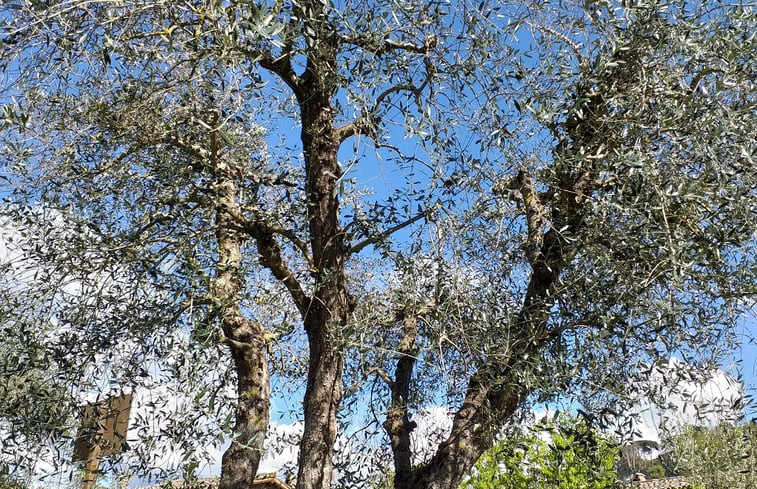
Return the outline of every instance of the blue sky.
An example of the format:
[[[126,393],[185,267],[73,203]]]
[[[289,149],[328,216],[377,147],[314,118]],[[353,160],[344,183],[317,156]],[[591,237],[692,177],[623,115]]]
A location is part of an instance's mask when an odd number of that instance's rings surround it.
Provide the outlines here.
[[[739,321],[738,328],[740,331],[740,346],[735,349],[729,357],[723,359],[722,364],[725,370],[741,376],[744,383],[746,392],[752,399],[746,410],[745,415],[748,419],[757,417],[757,319],[755,315],[757,311],[753,311],[747,314]]]

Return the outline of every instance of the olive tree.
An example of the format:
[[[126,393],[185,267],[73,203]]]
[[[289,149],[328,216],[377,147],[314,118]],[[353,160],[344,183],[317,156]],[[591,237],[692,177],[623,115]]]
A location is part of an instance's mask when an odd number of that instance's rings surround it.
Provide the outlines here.
[[[224,457],[221,488],[248,486],[257,469],[268,414],[270,365],[278,366],[278,347],[308,345],[304,369],[283,365],[280,374],[305,381],[297,488],[325,488],[331,484],[339,415],[354,399],[369,395],[393,457],[395,488],[455,488],[504,427],[531,403],[571,394],[592,410],[622,398],[626,381],[653,363],[675,353],[694,363],[710,364],[730,340],[735,318],[755,292],[754,14],[750,7],[691,5],[681,2],[520,4],[394,1],[329,3],[317,1],[55,2],[44,4],[19,0],[3,4],[4,155],[16,201],[69,210],[97,234],[103,254],[143,272],[169,299],[153,324],[155,336],[186,326],[210,349],[229,348],[236,380],[234,441]],[[453,413],[451,427],[428,459],[418,460],[412,437],[420,407],[446,402]],[[365,188],[390,173],[389,190]]]
[[[169,292],[145,274],[119,258],[83,222],[65,218],[64,214],[39,208],[5,207],[0,238],[2,272],[2,338],[0,342],[4,354],[0,359],[0,390],[2,397],[0,467],[7,470],[10,463],[13,473],[33,479],[40,475],[34,467],[65,469],[71,454],[71,441],[77,430],[83,404],[96,401],[98,397],[124,390],[163,388],[161,378],[173,369],[179,380],[193,379],[194,398],[201,399],[204,383],[198,381],[198,373],[183,357],[192,355],[196,362],[214,361],[213,353],[189,347],[177,349],[177,334],[155,335],[155,329],[175,321],[176,312]],[[167,437],[174,437],[184,423],[165,424],[170,413],[163,410],[167,400],[153,404],[156,414],[133,429],[141,432],[161,418],[162,430]],[[149,459],[160,456],[159,449],[142,444],[132,447],[132,452],[149,463]],[[199,424],[183,434],[196,437],[204,431]],[[199,377],[209,375],[204,370]]]
[[[237,390],[234,441],[224,457],[221,486],[249,486],[257,468],[268,418],[268,377],[265,350],[282,330],[273,327],[289,313],[300,314],[309,338],[311,379],[306,395],[306,428],[302,443],[301,485],[328,485],[331,475],[331,451],[336,434],[335,417],[340,395],[344,343],[331,329],[342,330],[354,305],[346,292],[345,259],[430,214],[428,209],[413,210],[349,203],[355,211],[349,245],[338,212],[348,182],[335,157],[340,142],[368,131],[398,99],[411,100],[429,84],[433,73],[424,74],[418,88],[388,81],[374,108],[361,99],[353,118],[336,127],[334,105],[336,77],[327,72],[294,74],[296,52],[312,51],[311,65],[326,69],[338,50],[321,41],[312,49],[313,28],[322,14],[307,6],[289,5],[264,8],[245,2],[226,5],[202,2],[177,6],[171,3],[57,4],[42,9],[36,3],[6,3],[5,60],[9,75],[5,116],[8,167],[14,174],[15,202],[75,211],[72,219],[82,219],[99,239],[99,248],[116,262],[130,263],[167,291],[169,315],[145,318],[159,339],[189,323],[192,338],[227,346],[234,362]],[[267,153],[258,128],[269,116],[257,108],[277,96],[283,116],[299,104],[301,113],[292,121],[302,125],[303,157]],[[397,50],[410,53],[421,62],[436,42],[414,43],[347,31],[333,43],[364,51],[367,59]],[[288,292],[291,304],[266,318],[265,326],[248,315],[263,295],[278,294]],[[414,71],[399,59],[379,81],[397,76],[413,83]],[[281,85],[267,91],[262,69],[281,74]],[[82,355],[104,348],[96,336],[76,350]],[[74,273],[92,266],[88,263],[76,263]],[[75,320],[85,322],[92,318],[81,314]],[[286,88],[299,102],[280,92]],[[124,324],[122,334],[129,335],[131,328]],[[384,220],[365,216],[387,214]]]
[[[752,487],[757,481],[757,452],[756,448],[757,438],[754,423],[739,425],[724,423],[711,428],[689,426],[681,432],[669,436],[665,443],[667,449],[663,457],[667,466],[674,472],[691,478],[696,487],[719,488],[742,488]]]
[[[92,335],[56,358],[71,365],[78,354],[83,360],[75,367],[82,373],[91,353],[124,348],[117,340],[133,339],[138,330],[145,334],[140,342],[148,349],[164,349],[182,328],[186,333],[182,339],[195,360],[211,352],[206,361],[214,361],[213,345],[226,345],[236,372],[236,410],[234,416],[234,440],[224,456],[224,467],[233,466],[230,484],[250,484],[255,474],[268,424],[269,384],[265,344],[284,321],[263,325],[251,315],[243,316],[242,308],[253,309],[255,304],[245,305],[242,291],[247,277],[241,255],[251,232],[256,236],[256,258],[276,269],[272,274],[287,274],[280,261],[280,250],[263,215],[256,222],[248,221],[239,207],[253,201],[261,212],[277,198],[276,193],[254,190],[254,185],[273,185],[276,191],[294,186],[281,174],[269,171],[261,153],[260,132],[244,105],[233,80],[218,81],[226,74],[213,62],[197,61],[176,79],[158,80],[165,61],[158,60],[143,69],[156,71],[145,81],[132,72],[108,81],[85,79],[74,89],[83,93],[54,93],[36,100],[36,109],[46,111],[53,124],[30,128],[23,133],[26,157],[56,171],[56,181],[20,191],[20,199],[48,208],[65,210],[70,203],[79,213],[66,218],[87,223],[89,235],[109,263],[126,266],[144,282],[143,293],[149,292],[160,300],[156,307],[137,310],[133,322],[102,316],[102,310],[122,310],[126,305],[124,298],[89,290],[96,300],[76,309],[87,309],[65,319],[79,329],[95,330],[108,320],[115,331],[105,342],[102,335]],[[89,269],[97,267],[90,249],[71,242],[45,246],[42,250],[62,277],[75,276],[91,290],[107,277],[87,275]],[[47,255],[61,256],[60,248],[77,250],[77,263],[59,263]],[[7,210],[21,226],[25,225],[18,207]],[[55,282],[49,290],[54,301],[62,301]],[[133,356],[133,361],[146,363],[145,353]],[[255,288],[256,292],[270,286],[270,280]],[[240,196],[239,186],[244,183],[247,196]],[[175,70],[182,71],[181,60],[175,60]],[[37,130],[56,135],[48,138],[38,134]],[[123,385],[141,384],[127,378]],[[81,388],[85,381],[74,381]]]
[[[459,295],[438,295],[460,314],[429,315],[399,316],[396,325],[398,358],[386,362],[387,389],[392,400],[385,424],[395,453],[395,487],[449,487],[460,479],[507,422],[532,400],[547,400],[556,394],[574,394],[595,412],[626,392],[634,377],[671,354],[706,366],[718,357],[717,344],[730,335],[733,316],[754,295],[754,194],[752,190],[754,143],[745,128],[754,128],[754,86],[747,73],[754,64],[748,32],[755,21],[751,11],[702,11],[682,5],[656,3],[628,8],[593,4],[587,10],[565,11],[543,7],[524,20],[541,52],[538,61],[520,57],[499,67],[503,75],[485,92],[491,119],[479,118],[480,138],[492,142],[491,154],[469,154],[470,169],[456,173],[450,184],[477,189],[475,203],[442,228],[456,234],[443,258],[446,266],[454,258],[494,285],[478,300],[460,308]],[[410,438],[414,397],[441,380],[448,380],[455,410],[451,432],[432,458],[413,468]],[[491,188],[477,187],[488,170]],[[431,329],[434,339],[417,341]],[[425,375],[434,368],[444,376]]]

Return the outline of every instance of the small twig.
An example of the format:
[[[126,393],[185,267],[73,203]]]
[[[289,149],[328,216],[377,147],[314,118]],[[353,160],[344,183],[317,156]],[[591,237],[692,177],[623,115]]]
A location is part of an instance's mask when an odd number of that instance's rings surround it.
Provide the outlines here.
[[[419,54],[425,54],[436,45],[436,37],[431,37],[422,45],[414,44],[409,42],[397,41],[385,38],[377,40],[375,36],[365,34],[352,36],[346,35],[340,35],[340,43],[356,46],[374,55],[380,55],[392,51],[399,50],[418,53]]]
[[[365,374],[368,375],[375,374],[383,380],[390,388],[394,386],[394,382],[391,377],[387,372],[382,369],[377,367],[373,367]]]
[[[580,65],[586,64],[585,59],[581,53],[578,45],[571,41],[568,37],[561,33],[556,31],[549,27],[531,22],[530,21],[526,21],[527,24],[534,29],[542,31],[551,35],[559,39],[569,46],[574,53]]]

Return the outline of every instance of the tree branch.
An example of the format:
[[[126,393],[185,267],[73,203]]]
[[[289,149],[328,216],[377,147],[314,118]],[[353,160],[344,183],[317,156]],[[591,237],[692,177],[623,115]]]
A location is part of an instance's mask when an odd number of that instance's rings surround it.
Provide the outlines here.
[[[388,33],[379,38],[372,34],[348,35],[344,34],[340,36],[339,41],[343,44],[347,44],[355,46],[374,55],[381,55],[393,51],[399,50],[421,54],[427,54],[429,50],[433,49],[437,43],[436,37],[431,36],[421,45],[408,42],[398,41],[392,40],[387,38]]]
[[[715,68],[705,68],[694,77],[690,83],[689,86],[691,93],[694,93],[697,89],[701,80],[708,75],[715,73],[722,73],[722,70]]]
[[[202,172],[206,167],[202,162],[207,161],[210,157],[210,152],[200,144],[188,141],[177,135],[169,134],[163,138],[162,142],[186,153],[191,157],[192,167],[195,171]]]
[[[302,255],[311,268],[313,264],[307,245],[301,240],[297,236],[293,231],[277,226],[273,226],[256,221],[252,221],[240,213],[230,209],[225,210],[233,219],[238,226],[239,230],[243,231],[256,239],[265,235],[279,235],[289,240]]]
[[[263,68],[271,72],[276,75],[289,86],[298,98],[301,94],[302,80],[295,72],[291,64],[291,48],[276,58],[269,52],[241,47],[237,47],[237,50],[252,60],[256,62]]]
[[[378,119],[368,115],[364,115],[355,121],[348,123],[335,129],[337,141],[343,142],[353,136],[360,135],[366,136],[375,141],[377,137],[377,133],[376,129],[378,125]]]
[[[340,127],[335,129],[337,140],[340,143],[355,135],[362,134],[376,141],[377,137],[377,128],[382,118],[375,115],[379,107],[389,95],[403,91],[408,91],[413,93],[417,97],[421,90],[412,84],[398,84],[388,88],[378,95],[372,108],[359,116],[357,120],[346,124]]]
[[[382,369],[377,367],[373,367],[366,372],[367,376],[375,373],[375,374],[385,382],[390,389],[393,388],[394,382],[391,377],[386,371]]]
[[[269,55],[262,56],[258,61],[259,65],[280,77],[292,90],[297,96],[301,95],[302,80],[294,71],[291,64],[289,54],[287,54],[274,58]]]
[[[377,128],[381,121],[381,117],[377,116],[379,108],[390,95],[404,91],[409,91],[415,96],[417,105],[422,105],[418,100],[422,92],[429,83],[433,75],[433,70],[429,69],[423,82],[419,87],[411,83],[406,83],[394,85],[387,88],[377,96],[371,109],[363,113],[354,121],[344,125],[336,129],[337,141],[340,143],[353,136],[359,134],[365,135],[369,137],[378,145],[377,136]]]
[[[405,228],[422,219],[427,218],[438,208],[439,204],[438,202],[433,207],[428,208],[423,212],[380,233],[370,237],[360,242],[348,249],[347,255],[357,253],[369,245],[377,243],[387,238],[396,232]]]
[[[225,212],[234,220],[241,230],[245,232],[255,239],[263,265],[271,271],[273,275],[285,285],[292,296],[298,311],[304,316],[310,304],[310,299],[304,291],[301,285],[289,268],[281,255],[281,251],[273,236],[277,234],[285,237],[290,240],[303,255],[309,266],[312,266],[312,260],[304,243],[298,239],[294,233],[286,229],[269,226],[261,223],[252,221],[231,209],[226,208]]]
[[[529,21],[525,21],[529,26],[537,30],[544,32],[553,36],[559,39],[569,46],[574,53],[578,61],[580,66],[586,65],[586,61],[580,51],[580,47],[563,34],[547,26],[541,24],[537,24]]]
[[[544,217],[545,211],[539,195],[535,190],[531,177],[526,169],[522,169],[514,179],[507,186],[508,189],[518,191],[522,199],[525,209],[527,224],[527,236],[524,248],[529,263],[533,266],[541,259],[541,250],[544,239],[543,229],[544,225]]]
[[[292,296],[296,306],[302,317],[306,316],[310,303],[310,299],[302,288],[299,282],[287,266],[281,255],[279,246],[271,235],[264,235],[256,238],[256,243],[264,265],[270,270],[277,279],[283,282]]]

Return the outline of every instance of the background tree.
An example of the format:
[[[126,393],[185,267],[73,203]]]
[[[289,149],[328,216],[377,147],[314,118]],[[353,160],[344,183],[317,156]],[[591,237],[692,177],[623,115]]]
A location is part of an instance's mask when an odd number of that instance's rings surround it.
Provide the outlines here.
[[[655,361],[675,354],[706,367],[730,341],[733,322],[755,290],[754,50],[754,12],[748,7],[689,5],[682,2],[522,4],[406,2],[304,2],[51,2],[8,1],[3,5],[2,58],[6,72],[6,163],[17,189],[15,201],[69,208],[93,228],[113,261],[127,261],[146,274],[180,269],[156,279],[176,314],[149,321],[173,329],[180,318],[213,344],[230,347],[239,384],[256,379],[238,394],[238,408],[264,415],[267,403],[264,351],[280,330],[278,341],[308,344],[307,370],[283,369],[282,374],[306,375],[298,488],[329,487],[340,412],[370,395],[393,455],[395,488],[455,488],[504,426],[532,403],[570,394],[592,411],[622,398],[625,382]],[[411,437],[420,408],[445,402],[453,411],[452,427],[428,459],[420,460]],[[240,488],[255,472],[257,448],[232,447],[220,484]],[[299,316],[300,335],[288,327],[291,314],[249,317],[239,297],[282,297]],[[397,173],[388,190],[371,195],[363,186],[377,175],[378,156]],[[266,419],[241,415],[235,433],[257,435]],[[257,103],[276,109],[271,117],[254,112]],[[339,151],[347,140],[354,142],[352,153]],[[299,139],[286,131],[299,126]],[[270,136],[258,136],[261,123]]]
[[[648,466],[645,470],[647,475],[649,479],[661,479],[667,477],[667,473],[663,465],[659,463],[653,463]]]
[[[624,445],[620,450],[620,459],[618,463],[617,470],[620,478],[624,480],[632,479],[635,474],[640,473],[645,473],[649,478],[653,478],[647,471],[648,468],[658,463],[652,454],[659,452],[659,443],[645,440],[639,440]]]
[[[70,441],[77,427],[78,405],[95,399],[79,396],[109,390],[108,382],[118,382],[125,375],[140,377],[155,359],[155,351],[168,344],[146,339],[147,321],[162,316],[163,293],[118,263],[112,263],[107,255],[100,254],[99,242],[82,222],[65,221],[60,213],[37,209],[3,208],[0,250],[2,297],[1,345],[5,354],[0,359],[0,388],[2,392],[0,431],[0,470],[6,469],[9,461],[13,466],[12,474],[32,479],[35,474],[35,467],[61,456],[60,441]]]
[[[690,427],[666,440],[667,449],[662,457],[666,465],[676,474],[691,477],[695,482],[697,487],[717,489],[724,488],[733,488],[737,489],[752,487],[757,483],[757,430],[753,422],[740,425],[732,425],[723,423],[712,428]]]
[[[4,489],[24,489],[28,486],[22,482],[9,478],[4,474],[0,478],[0,486]]]

